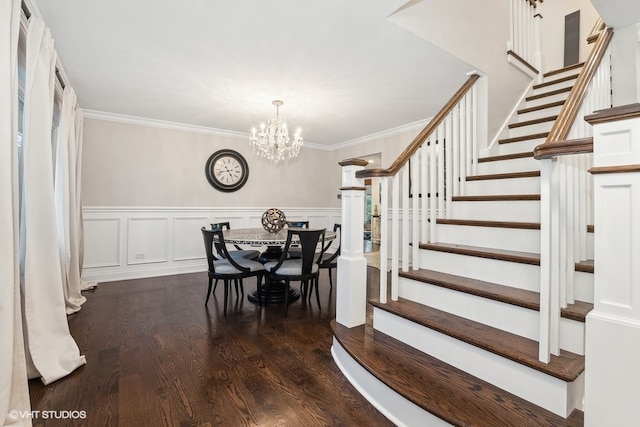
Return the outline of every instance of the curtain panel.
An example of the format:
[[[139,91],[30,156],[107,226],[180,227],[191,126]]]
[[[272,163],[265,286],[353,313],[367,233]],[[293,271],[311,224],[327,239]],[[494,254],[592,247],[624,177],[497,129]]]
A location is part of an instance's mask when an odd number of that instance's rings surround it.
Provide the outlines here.
[[[20,293],[19,246],[18,172],[18,37],[19,39],[21,0],[0,0],[0,254],[0,337],[3,349],[0,353],[0,426],[31,426],[31,418],[19,416],[29,411],[30,407],[24,347]]]
[[[95,283],[87,283],[81,281],[82,261],[82,237],[83,233],[81,195],[81,172],[83,117],[78,106],[76,92],[68,85],[63,91],[58,140],[56,150],[55,185],[56,213],[63,280],[63,287],[67,314],[71,314],[80,310],[81,306],[86,300],[80,291],[97,286]]]
[[[57,228],[52,147],[52,125],[56,54],[50,32],[39,17],[31,16],[27,33],[25,98],[24,96],[24,137],[22,153],[22,193],[20,221],[21,256],[23,265],[24,325],[28,374],[30,378],[40,377],[44,384],[48,384],[67,375],[86,362],[69,331],[66,314],[63,277]]]

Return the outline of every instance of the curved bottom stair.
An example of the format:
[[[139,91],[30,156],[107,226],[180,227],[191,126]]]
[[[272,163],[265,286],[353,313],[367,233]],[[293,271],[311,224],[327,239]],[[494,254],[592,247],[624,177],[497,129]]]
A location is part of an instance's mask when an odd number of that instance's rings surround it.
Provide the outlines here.
[[[383,413],[389,414],[398,421],[402,419],[402,414],[394,414],[394,408],[385,406],[387,402],[393,407],[398,398],[405,399],[425,412],[425,420],[415,420],[416,425],[430,425],[428,416],[434,416],[451,425],[464,426],[583,426],[583,412],[576,410],[566,419],[443,362],[368,326],[349,328],[332,321],[334,336],[334,359],[348,356],[373,378],[361,380],[361,388],[374,387],[379,383],[387,387],[385,402],[376,402]],[[336,360],[344,371],[344,360]],[[367,394],[374,395],[376,390],[366,390]],[[353,373],[345,372],[347,376]]]

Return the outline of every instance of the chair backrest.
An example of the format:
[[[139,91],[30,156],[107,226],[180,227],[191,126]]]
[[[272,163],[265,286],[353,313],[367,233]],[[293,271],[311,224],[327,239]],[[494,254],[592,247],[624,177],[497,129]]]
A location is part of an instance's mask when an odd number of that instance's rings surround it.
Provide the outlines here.
[[[225,222],[211,223],[211,229],[214,230],[230,230],[230,222],[226,221],[228,222]],[[220,247],[220,243],[217,241],[215,241],[216,249],[220,255],[222,250]],[[237,245],[233,245],[237,250],[241,250],[241,247]]]
[[[294,235],[298,237],[299,243],[302,253],[301,259],[302,263],[302,274],[306,275],[312,273],[313,264],[318,262],[316,251],[318,244],[324,245],[324,237],[326,233],[326,229],[310,229],[294,228],[288,230],[287,240],[283,252],[283,254],[277,265],[271,271],[276,271],[287,257],[288,250],[291,245]]]
[[[303,228],[309,229],[309,221],[287,221],[286,223],[288,227]]]
[[[229,230],[230,228],[230,222],[220,222],[216,223],[211,223],[211,226],[212,230],[224,229]]]
[[[216,229],[208,230],[204,227],[201,228],[203,236],[207,258],[209,273],[215,273],[215,262],[221,258],[228,260],[233,266],[242,271],[249,271],[249,269],[241,266],[230,256],[225,243],[222,229]],[[219,258],[214,255],[213,250],[214,245],[218,253]]]
[[[214,272],[214,263],[217,259],[213,252],[214,239],[214,235],[219,231],[208,230],[204,227],[201,228],[203,237],[208,265],[208,269],[210,272]]]

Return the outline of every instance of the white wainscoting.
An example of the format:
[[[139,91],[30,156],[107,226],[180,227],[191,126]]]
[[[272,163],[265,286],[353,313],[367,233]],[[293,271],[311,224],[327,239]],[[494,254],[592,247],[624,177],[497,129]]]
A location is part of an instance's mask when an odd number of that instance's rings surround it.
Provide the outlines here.
[[[204,226],[208,228],[211,223],[229,221],[232,228],[261,227],[261,218],[265,208],[202,208],[180,207],[84,207],[84,247],[83,280],[101,282],[206,271],[206,260],[200,227]],[[325,227],[332,230],[334,224],[341,221],[341,208],[282,208],[289,220],[308,220],[311,227]]]

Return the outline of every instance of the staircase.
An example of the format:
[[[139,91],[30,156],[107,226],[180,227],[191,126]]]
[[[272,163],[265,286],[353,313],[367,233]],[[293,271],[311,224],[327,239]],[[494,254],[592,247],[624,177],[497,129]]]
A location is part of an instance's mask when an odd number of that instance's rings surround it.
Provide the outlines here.
[[[508,135],[499,141],[499,152],[493,156],[478,159],[476,174],[466,176],[465,195],[454,197],[449,215],[436,221],[435,242],[419,244],[418,269],[399,272],[398,300],[382,303],[377,299],[368,300],[373,312],[373,323],[350,329],[334,322],[334,356],[339,363],[347,363],[346,354],[362,366],[361,391],[374,399],[396,399],[398,412],[386,414],[398,424],[427,425],[528,426],[582,425],[582,403],[584,391],[585,316],[593,307],[593,263],[589,259],[577,264],[574,275],[576,302],[561,311],[560,336],[560,354],[545,363],[538,361],[540,260],[540,162],[533,158],[533,149],[544,142],[580,70],[581,64],[545,74],[543,82],[534,86],[508,129]]]

